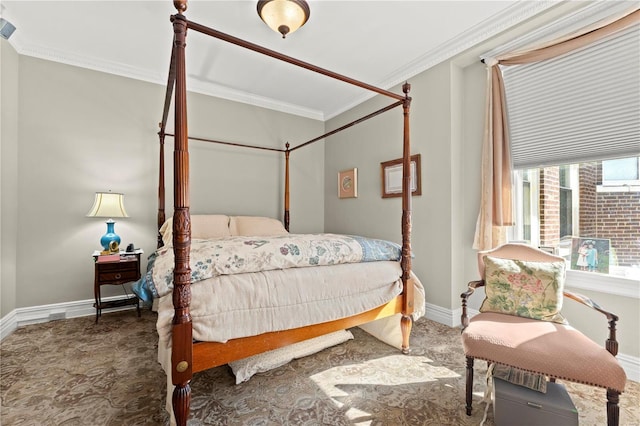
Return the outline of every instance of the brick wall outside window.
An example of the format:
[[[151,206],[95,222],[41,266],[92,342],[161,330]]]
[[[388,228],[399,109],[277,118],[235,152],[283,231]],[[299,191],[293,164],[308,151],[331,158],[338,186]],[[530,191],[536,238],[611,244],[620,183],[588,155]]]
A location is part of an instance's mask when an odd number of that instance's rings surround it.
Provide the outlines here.
[[[548,167],[540,170],[540,198],[539,202],[540,208],[540,245],[545,246],[557,246],[560,241],[560,206],[559,167]]]
[[[578,170],[579,182],[579,211],[578,236],[584,238],[594,238],[609,239],[612,250],[611,257],[617,266],[629,266],[640,265],[640,192],[598,192],[597,187],[602,184],[602,169],[601,162],[582,163]],[[540,191],[539,195],[540,211],[540,245],[547,246],[557,246],[560,240],[559,191],[559,167],[547,167],[540,170]]]
[[[597,208],[596,217],[596,238],[611,239],[610,245],[614,251],[613,255],[617,258],[617,265],[624,266],[640,265],[640,192],[597,192],[596,203]],[[597,163],[597,183],[602,184],[602,165]]]
[[[596,238],[597,233],[596,229],[597,207],[597,175],[598,171],[597,162],[580,164],[579,169],[579,236],[590,237]]]

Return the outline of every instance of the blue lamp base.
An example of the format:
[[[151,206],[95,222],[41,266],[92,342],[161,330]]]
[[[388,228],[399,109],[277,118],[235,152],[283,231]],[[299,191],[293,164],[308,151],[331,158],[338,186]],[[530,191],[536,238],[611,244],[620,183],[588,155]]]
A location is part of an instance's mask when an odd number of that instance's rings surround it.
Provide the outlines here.
[[[100,241],[104,251],[113,252],[118,252],[121,240],[119,236],[114,232],[114,227],[115,223],[111,218],[106,222],[107,226],[107,232],[102,237]]]

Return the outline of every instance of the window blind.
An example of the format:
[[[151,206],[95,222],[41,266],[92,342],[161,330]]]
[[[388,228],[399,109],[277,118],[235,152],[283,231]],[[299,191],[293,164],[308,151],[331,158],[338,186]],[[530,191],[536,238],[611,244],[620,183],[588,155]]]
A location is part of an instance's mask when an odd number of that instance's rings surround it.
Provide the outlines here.
[[[528,168],[634,156],[640,156],[640,25],[635,25],[625,30],[579,51],[546,61],[530,64],[504,67],[503,71],[514,168]]]

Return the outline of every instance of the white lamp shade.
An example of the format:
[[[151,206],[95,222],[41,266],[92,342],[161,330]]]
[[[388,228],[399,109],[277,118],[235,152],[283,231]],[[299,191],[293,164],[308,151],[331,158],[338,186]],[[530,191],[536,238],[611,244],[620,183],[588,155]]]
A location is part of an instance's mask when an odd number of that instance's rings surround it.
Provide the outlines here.
[[[305,24],[309,17],[310,11],[307,3],[303,0],[262,0],[258,2],[258,13],[262,20],[273,30],[280,33],[284,36],[292,33]]]
[[[94,203],[89,213],[85,216],[90,217],[106,217],[110,218],[117,217],[129,217],[124,207],[123,200],[124,194],[118,193],[108,193],[98,192],[95,195]]]

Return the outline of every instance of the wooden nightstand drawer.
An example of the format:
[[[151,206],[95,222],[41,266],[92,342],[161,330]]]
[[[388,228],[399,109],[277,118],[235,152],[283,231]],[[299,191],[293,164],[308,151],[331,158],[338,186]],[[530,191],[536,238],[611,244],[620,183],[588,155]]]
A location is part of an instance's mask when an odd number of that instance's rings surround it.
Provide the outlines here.
[[[139,266],[138,262],[134,259],[135,260],[122,260],[119,262],[100,263],[96,263],[96,267],[97,267],[100,273],[103,273],[111,271],[120,271],[131,270],[135,271],[138,270]]]
[[[99,279],[101,283],[116,281],[123,282],[134,281],[139,278],[139,272],[135,270],[121,270],[110,272],[100,271],[99,275]]]

